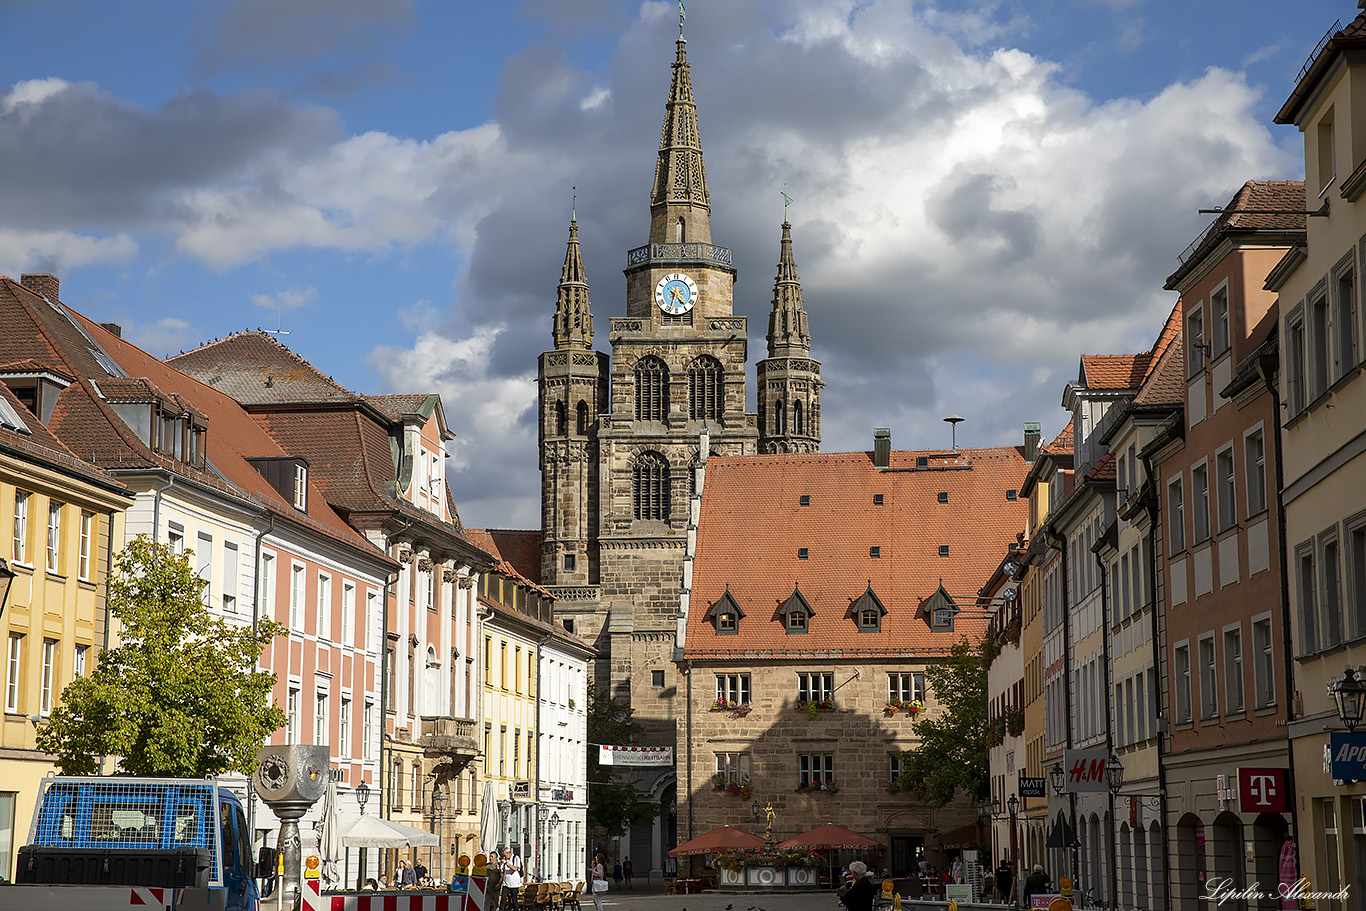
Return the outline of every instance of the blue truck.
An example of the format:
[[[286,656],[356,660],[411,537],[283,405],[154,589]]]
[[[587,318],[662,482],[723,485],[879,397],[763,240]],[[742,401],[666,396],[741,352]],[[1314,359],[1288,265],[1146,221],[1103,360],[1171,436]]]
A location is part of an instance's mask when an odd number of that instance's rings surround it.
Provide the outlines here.
[[[18,852],[14,883],[0,886],[0,911],[101,911],[141,907],[235,911],[258,911],[262,894],[257,881],[274,877],[277,865],[276,851],[265,847],[254,857],[251,833],[241,801],[231,790],[213,781],[122,777],[50,776],[44,779],[26,844]]]

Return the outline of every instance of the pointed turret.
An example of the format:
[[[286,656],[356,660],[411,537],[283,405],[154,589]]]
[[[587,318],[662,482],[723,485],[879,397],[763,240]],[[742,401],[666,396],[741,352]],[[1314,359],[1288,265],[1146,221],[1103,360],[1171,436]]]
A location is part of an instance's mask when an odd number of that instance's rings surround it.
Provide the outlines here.
[[[558,289],[553,332],[555,349],[588,349],[592,346],[593,328],[589,296],[589,289],[580,250],[576,220],[571,220],[568,244]]]
[[[804,308],[801,286],[792,252],[791,225],[785,221],[782,225],[781,252],[774,286],[772,311],[770,315],[767,340],[769,357],[807,356],[810,352],[810,339],[807,314]]]
[[[709,201],[696,107],[686,54],[686,40],[680,36],[677,42],[676,57],[658,156],[651,202],[650,243],[711,243],[709,219]]]
[[[782,226],[780,259],[775,280],[768,334],[768,357],[757,364],[757,383],[759,447],[761,453],[818,452],[820,441],[820,391],[824,384],[820,377],[820,363],[810,357],[811,342],[807,315],[792,250],[791,225],[785,220]]]

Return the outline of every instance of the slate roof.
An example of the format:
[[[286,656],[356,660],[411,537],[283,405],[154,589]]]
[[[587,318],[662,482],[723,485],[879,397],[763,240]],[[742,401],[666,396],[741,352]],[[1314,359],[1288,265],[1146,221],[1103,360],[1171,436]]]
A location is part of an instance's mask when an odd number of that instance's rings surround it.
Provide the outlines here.
[[[958,453],[893,451],[888,471],[874,469],[870,452],[709,458],[701,507],[684,652],[686,658],[738,659],[758,655],[829,655],[942,655],[965,635],[975,641],[987,627],[988,615],[959,617],[951,631],[931,632],[923,605],[942,586],[960,607],[974,605],[977,591],[998,567],[1001,554],[1025,527],[1027,499],[1007,500],[1007,491],[1019,488],[1027,470],[1021,447],[962,449]],[[778,609],[798,588],[813,609],[808,633],[788,635],[778,618]],[[870,588],[887,610],[879,632],[859,632],[849,614],[851,605]],[[728,591],[744,612],[737,635],[719,635],[706,619],[709,607]],[[917,458],[924,456],[931,467],[916,470]],[[948,503],[939,503],[939,492],[948,494]],[[883,495],[883,505],[874,505],[875,494]],[[949,556],[939,556],[942,545],[948,545]],[[810,496],[809,506],[800,505],[801,496]]]

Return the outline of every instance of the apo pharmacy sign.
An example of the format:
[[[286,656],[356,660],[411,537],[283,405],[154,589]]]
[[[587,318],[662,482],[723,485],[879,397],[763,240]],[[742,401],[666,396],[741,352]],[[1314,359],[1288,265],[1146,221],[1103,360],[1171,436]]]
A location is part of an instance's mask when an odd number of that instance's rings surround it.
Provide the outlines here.
[[[1330,733],[1330,740],[1324,756],[1325,772],[1329,773],[1335,781],[1366,781],[1366,734],[1334,731]]]

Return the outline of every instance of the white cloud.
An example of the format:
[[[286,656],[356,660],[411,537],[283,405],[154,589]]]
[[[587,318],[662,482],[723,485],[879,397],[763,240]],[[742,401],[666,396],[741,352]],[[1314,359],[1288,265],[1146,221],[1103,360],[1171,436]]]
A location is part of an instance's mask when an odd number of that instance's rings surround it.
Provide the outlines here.
[[[11,113],[24,104],[38,105],[49,98],[65,90],[71,84],[66,81],[58,78],[45,78],[18,82],[0,102],[0,109],[5,113]]]
[[[256,306],[276,310],[294,310],[313,302],[317,297],[317,289],[311,286],[302,288],[288,289],[272,294],[257,293],[250,296],[251,303]]]
[[[0,227],[0,266],[14,273],[33,270],[36,263],[45,263],[44,270],[59,272],[65,269],[89,265],[127,262],[138,254],[138,245],[130,236],[122,232],[104,236],[95,236],[68,231],[28,231]]]
[[[153,355],[160,357],[168,357],[194,346],[202,337],[201,333],[185,320],[167,317],[148,324],[126,324],[121,327],[123,337]]]

